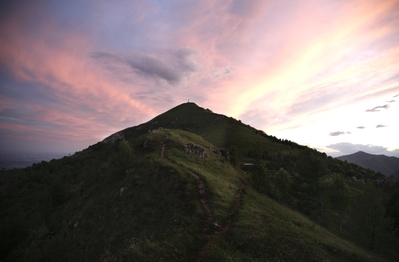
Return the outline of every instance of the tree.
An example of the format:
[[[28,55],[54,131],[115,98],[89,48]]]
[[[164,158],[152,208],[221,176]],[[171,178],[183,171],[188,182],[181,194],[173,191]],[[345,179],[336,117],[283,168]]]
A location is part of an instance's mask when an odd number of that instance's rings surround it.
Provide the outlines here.
[[[346,180],[342,175],[338,174],[333,174],[329,181],[326,184],[326,188],[324,196],[328,209],[332,211],[338,215],[340,221],[339,224],[340,231],[342,234],[342,226],[345,220],[344,217],[348,213],[350,205],[350,190]]]
[[[388,238],[392,235],[394,231],[392,225],[394,221],[391,217],[387,217],[385,213],[385,208],[382,203],[381,195],[377,188],[372,184],[370,184],[365,186],[362,193],[358,198],[354,215],[356,221],[358,225],[358,229],[361,236],[363,236],[367,240],[365,244],[372,250],[378,250],[380,244],[383,240]]]
[[[229,155],[231,164],[236,167],[238,163],[238,150],[236,146],[234,145],[232,145],[229,149]]]
[[[116,152],[114,153],[112,161],[115,167],[116,172],[119,173],[123,173],[133,165],[134,161],[134,154],[133,150],[128,141],[123,139],[123,140],[118,142],[116,150]]]
[[[311,197],[311,201],[317,205],[316,209],[312,206],[312,210],[316,210],[321,221],[324,222],[325,216],[325,205],[323,197],[323,192],[324,188],[321,182],[322,178],[327,174],[327,167],[324,159],[317,154],[312,152],[306,151],[302,156],[298,170],[306,184],[309,184],[308,193]]]
[[[263,153],[263,149],[262,144],[260,140],[257,140],[257,141],[253,143],[252,148],[252,156],[255,160],[256,163],[261,163]]]
[[[280,193],[280,199],[285,202],[288,202],[289,197],[289,193],[291,186],[292,182],[290,176],[290,175],[285,169],[281,168],[276,172],[274,182],[275,180],[275,184],[278,189]]]
[[[399,236],[399,190],[397,189],[390,198],[388,203],[387,206],[387,214],[394,219],[395,222],[394,223],[395,233],[398,238]]]
[[[263,176],[265,172],[265,169],[262,164],[262,157],[263,153],[262,146],[261,142],[258,140],[253,144],[253,151],[252,149],[253,155],[253,157],[255,161],[254,166],[254,174],[256,177],[256,183],[258,187],[261,187],[261,181]]]

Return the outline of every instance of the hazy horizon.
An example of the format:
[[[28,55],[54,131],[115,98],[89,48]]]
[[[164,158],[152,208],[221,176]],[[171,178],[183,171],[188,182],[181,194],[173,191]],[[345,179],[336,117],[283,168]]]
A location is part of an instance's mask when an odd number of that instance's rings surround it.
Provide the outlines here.
[[[33,165],[35,163],[39,163],[43,161],[49,162],[53,159],[59,159],[65,156],[69,156],[71,154],[66,153],[44,152],[10,152],[0,151],[0,170],[4,168],[4,169],[23,168]]]

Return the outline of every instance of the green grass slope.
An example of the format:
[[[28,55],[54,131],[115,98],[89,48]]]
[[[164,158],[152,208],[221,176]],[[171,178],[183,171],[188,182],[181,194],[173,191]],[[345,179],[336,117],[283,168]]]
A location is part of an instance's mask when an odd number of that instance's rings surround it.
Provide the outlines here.
[[[307,218],[276,202],[265,196],[258,193],[251,188],[245,188],[242,200],[242,204],[232,222],[228,231],[214,239],[212,244],[208,248],[201,256],[203,261],[382,261],[384,260],[368,251],[366,251],[347,241],[343,240],[321,227],[315,224]]]
[[[383,261],[381,258],[344,240],[315,224],[304,216],[276,202],[253,188],[251,175],[231,165],[226,159],[212,151],[217,147],[202,137],[190,132],[163,128],[144,133],[138,136],[128,136],[114,143],[99,143],[72,156],[35,165],[26,169],[2,171],[0,175],[0,253],[0,260],[5,261]],[[203,149],[206,157],[186,153],[183,146],[191,143]],[[212,135],[222,137],[220,130]]]
[[[254,150],[254,145],[260,148],[265,159],[267,159],[271,162],[275,162],[277,154],[285,156],[284,161],[293,161],[304,150],[308,150],[308,148],[286,140],[280,140],[272,136],[269,136],[263,132],[243,123],[239,120],[219,114],[215,113],[208,109],[202,108],[194,103],[184,103],[173,108],[166,112],[143,124],[125,129],[120,132],[127,139],[145,134],[150,130],[161,128],[178,129],[188,131],[196,134],[217,147],[228,149],[232,146],[238,147],[238,155],[241,163],[254,160],[250,153]],[[272,164],[270,168],[275,168]]]
[[[383,261],[379,254],[393,261],[399,256],[393,247],[399,242],[393,238],[392,218],[399,222],[394,206],[399,203],[392,197],[386,211],[381,197],[388,199],[394,189],[375,189],[361,183],[372,184],[379,175],[356,165],[340,161],[290,141],[277,139],[236,120],[200,107],[193,103],[184,103],[141,125],[125,129],[75,155],[34,165],[26,169],[1,171],[0,176],[0,260],[5,261]],[[338,235],[377,252],[367,251],[337,236]],[[371,209],[377,219],[371,226],[367,214]],[[249,161],[256,165],[241,170],[238,165]],[[348,184],[348,177],[356,176],[361,182]],[[223,149],[230,149],[230,159],[222,155]]]

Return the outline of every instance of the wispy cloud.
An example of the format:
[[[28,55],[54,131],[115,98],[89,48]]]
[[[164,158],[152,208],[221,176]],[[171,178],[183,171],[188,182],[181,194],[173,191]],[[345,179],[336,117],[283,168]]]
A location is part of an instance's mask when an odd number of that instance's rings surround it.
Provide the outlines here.
[[[193,73],[200,70],[201,66],[193,58],[199,53],[195,49],[189,48],[183,48],[175,51],[168,51],[148,53],[138,52],[133,52],[127,55],[122,55],[106,52],[93,52],[91,55],[92,58],[104,64],[106,68],[119,74],[125,74],[137,75],[156,80],[163,80],[172,85],[178,85],[184,78],[188,78]]]
[[[358,126],[357,129],[365,129],[367,127],[362,126]]]
[[[380,124],[375,127],[377,128],[381,128],[388,127],[386,125],[382,125]]]
[[[343,135],[346,133],[342,131],[336,131],[334,132],[330,132],[330,134],[328,135],[333,136],[338,136]]]
[[[389,107],[390,106],[386,104],[386,105],[374,107],[374,108],[366,110],[366,112],[379,112],[381,108],[382,109],[388,109]]]

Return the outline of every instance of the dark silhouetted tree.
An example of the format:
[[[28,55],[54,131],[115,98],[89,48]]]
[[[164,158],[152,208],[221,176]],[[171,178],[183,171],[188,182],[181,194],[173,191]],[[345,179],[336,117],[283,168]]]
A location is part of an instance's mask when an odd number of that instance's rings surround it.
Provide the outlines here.
[[[395,222],[394,223],[395,233],[398,238],[399,236],[399,189],[397,189],[390,198],[387,205],[387,214],[394,219]]]
[[[275,185],[278,189],[280,193],[279,195],[280,200],[282,200],[284,202],[289,202],[290,190],[292,182],[290,175],[285,169],[281,168],[276,172],[274,179]]]
[[[233,166],[237,166],[239,161],[238,158],[238,150],[236,146],[234,145],[232,145],[229,149],[229,153],[230,161]]]
[[[354,210],[354,216],[358,226],[358,230],[360,231],[360,235],[364,236],[366,240],[366,245],[372,250],[378,250],[381,243],[383,243],[384,239],[391,237],[394,231],[392,226],[394,221],[391,217],[387,217],[385,212],[385,208],[382,203],[381,194],[375,186],[371,184],[365,186],[362,193],[357,200],[356,207]]]
[[[338,174],[333,174],[325,185],[325,191],[324,196],[328,210],[336,214],[339,218],[339,225],[340,231],[342,234],[342,226],[349,211],[350,203],[350,190],[346,179],[342,175]]]

